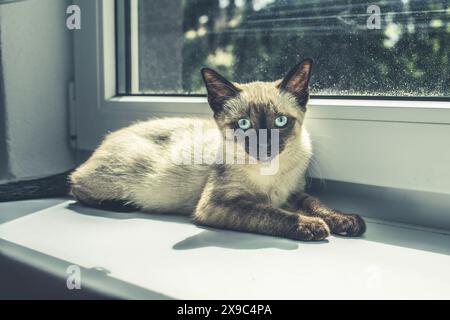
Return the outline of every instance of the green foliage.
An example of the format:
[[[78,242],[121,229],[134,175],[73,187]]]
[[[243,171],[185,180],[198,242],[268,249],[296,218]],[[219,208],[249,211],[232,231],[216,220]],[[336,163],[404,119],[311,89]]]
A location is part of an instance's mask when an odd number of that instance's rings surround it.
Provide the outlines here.
[[[183,52],[183,92],[204,93],[199,71],[202,66],[213,67],[234,81],[241,82],[260,80],[274,80],[281,77],[296,63],[307,56],[316,60],[312,81],[313,94],[331,95],[336,94],[383,96],[450,96],[450,11],[447,0],[426,1],[420,0],[384,0],[377,3],[381,10],[381,29],[368,29],[366,23],[369,16],[367,9],[371,2],[354,0],[308,0],[304,1],[288,0],[184,0],[184,22],[185,42]]]

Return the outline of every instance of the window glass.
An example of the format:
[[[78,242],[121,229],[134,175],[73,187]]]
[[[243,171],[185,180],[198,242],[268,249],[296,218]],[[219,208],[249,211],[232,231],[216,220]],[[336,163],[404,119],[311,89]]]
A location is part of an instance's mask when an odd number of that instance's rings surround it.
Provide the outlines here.
[[[139,0],[136,14],[138,35],[136,50],[139,62],[138,91],[129,93],[152,94],[205,94],[199,71],[202,66],[212,67],[234,82],[246,82],[260,80],[274,80],[282,77],[294,64],[309,56],[315,60],[312,82],[312,93],[316,95],[361,96],[405,96],[450,97],[450,15],[449,2],[445,0],[390,0],[374,2],[351,0],[340,1],[330,0]]]

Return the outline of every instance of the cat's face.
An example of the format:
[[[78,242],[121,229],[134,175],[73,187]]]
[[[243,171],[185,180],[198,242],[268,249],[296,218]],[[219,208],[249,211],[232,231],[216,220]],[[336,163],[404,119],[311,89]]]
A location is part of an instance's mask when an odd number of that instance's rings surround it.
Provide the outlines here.
[[[245,84],[232,83],[213,70],[206,68],[202,69],[202,74],[207,90],[209,103],[214,113],[214,117],[225,138],[227,132],[233,130],[238,133],[248,134],[242,146],[246,152],[258,160],[268,160],[283,152],[288,144],[295,141],[297,136],[301,134],[301,129],[309,96],[309,82],[312,66],[312,59],[306,59],[294,67],[285,78],[274,82],[256,82]],[[257,144],[252,147],[249,137],[254,133]],[[259,152],[261,147],[268,152]],[[266,154],[266,158],[261,153]]]

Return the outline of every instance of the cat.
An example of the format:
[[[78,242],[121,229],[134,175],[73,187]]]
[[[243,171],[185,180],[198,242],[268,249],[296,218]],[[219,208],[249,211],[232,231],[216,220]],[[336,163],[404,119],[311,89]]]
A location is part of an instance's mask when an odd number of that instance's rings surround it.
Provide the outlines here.
[[[201,73],[207,92],[208,102],[213,112],[213,119],[195,118],[164,118],[135,123],[128,127],[109,134],[89,159],[70,175],[71,192],[80,203],[94,207],[118,203],[150,213],[175,213],[190,216],[194,223],[205,226],[281,237],[305,241],[326,239],[330,233],[349,236],[361,236],[366,230],[364,219],[355,214],[345,214],[327,207],[317,199],[305,193],[305,173],[313,153],[309,135],[303,124],[309,97],[309,85],[313,63],[312,59],[305,59],[290,70],[283,79],[272,82],[232,83],[211,68],[202,68]],[[192,146],[197,147],[217,160],[221,148],[226,145],[244,151],[245,163],[232,163],[221,161],[205,163],[201,161],[182,163],[185,159],[192,160]],[[241,132],[266,130],[266,141],[257,135],[256,151],[267,149],[267,157],[262,157],[260,152],[251,152],[250,139],[238,140],[225,134],[231,130]],[[210,134],[200,134],[196,127],[201,127]],[[265,174],[263,169],[271,166],[275,169]],[[177,162],[173,155],[181,156],[188,155]]]

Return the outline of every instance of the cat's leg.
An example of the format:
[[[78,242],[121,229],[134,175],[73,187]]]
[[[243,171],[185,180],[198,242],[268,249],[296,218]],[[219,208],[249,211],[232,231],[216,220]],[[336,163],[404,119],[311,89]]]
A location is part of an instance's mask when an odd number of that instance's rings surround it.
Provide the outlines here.
[[[244,198],[237,197],[225,200],[212,197],[202,197],[194,213],[193,218],[195,223],[202,225],[239,231],[256,233],[282,237],[298,240],[322,240],[329,236],[329,229],[326,223],[322,219],[294,213],[278,208],[271,207],[270,205]]]
[[[320,218],[324,220],[330,228],[332,234],[336,234],[350,236],[360,236],[366,232],[366,226],[364,221],[358,214],[347,214],[334,209],[330,208],[322,203],[316,198],[302,192],[291,195],[285,207],[291,210],[299,210],[307,213],[311,216]]]

